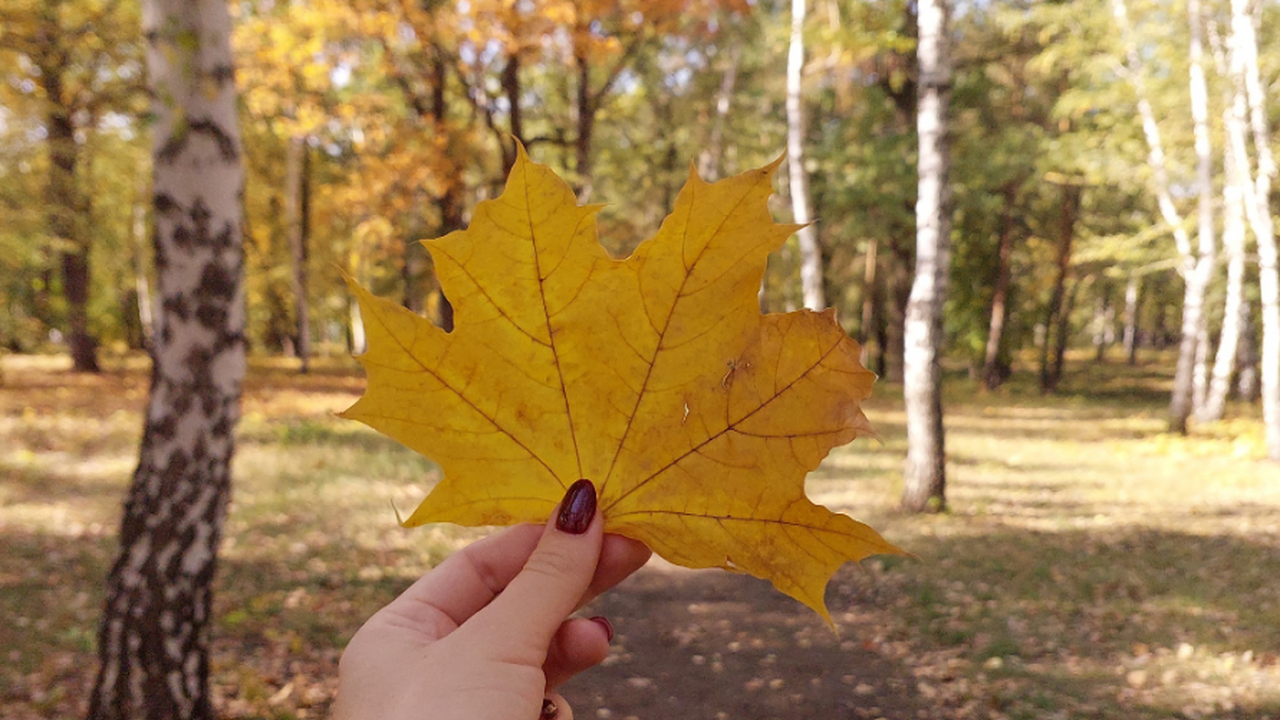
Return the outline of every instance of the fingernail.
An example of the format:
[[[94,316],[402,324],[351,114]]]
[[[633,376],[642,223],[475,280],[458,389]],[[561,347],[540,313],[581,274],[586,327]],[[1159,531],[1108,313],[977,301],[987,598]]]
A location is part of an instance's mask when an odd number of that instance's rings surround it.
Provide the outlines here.
[[[597,501],[595,489],[590,480],[580,479],[569,487],[562,501],[556,523],[557,529],[570,534],[581,534],[586,531],[595,515]]]
[[[599,616],[589,618],[591,621],[597,623],[605,630],[608,642],[612,640],[614,636],[614,629],[610,621],[605,617]]]
[[[558,706],[550,699],[548,698],[543,700],[540,717],[546,720],[553,718],[558,714]]]

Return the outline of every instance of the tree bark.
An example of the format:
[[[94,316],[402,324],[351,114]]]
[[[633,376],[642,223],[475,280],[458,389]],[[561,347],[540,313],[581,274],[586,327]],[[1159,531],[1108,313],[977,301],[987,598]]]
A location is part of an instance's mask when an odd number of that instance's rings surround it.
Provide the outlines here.
[[[308,249],[310,229],[309,214],[309,155],[306,138],[302,136],[288,138],[286,150],[286,200],[285,215],[292,262],[292,286],[295,302],[296,333],[295,354],[300,361],[300,372],[306,374],[309,370],[311,347],[311,334],[310,330]]]
[[[716,97],[715,113],[706,147],[700,152],[698,160],[698,171],[701,178],[710,180],[718,178],[722,171],[724,126],[728,117],[742,52],[742,46],[734,43],[728,50],[729,58]]]
[[[1138,335],[1138,318],[1141,282],[1140,276],[1136,274],[1131,274],[1128,279],[1126,285],[1124,318],[1123,347],[1127,364],[1131,366],[1135,366],[1137,361]]]
[[[1227,283],[1222,327],[1209,388],[1205,402],[1197,411],[1197,421],[1211,421],[1221,419],[1241,349],[1241,332],[1248,318],[1244,307],[1245,255],[1246,232],[1245,221],[1245,200],[1251,182],[1245,125],[1246,101],[1243,83],[1237,83],[1223,112],[1223,120],[1226,137],[1224,157],[1223,204],[1223,247],[1227,260]]]
[[[1095,349],[1095,363],[1104,363],[1106,358],[1106,350],[1110,341],[1110,323],[1114,314],[1108,296],[1109,290],[1104,283],[1099,283],[1097,287],[1097,293],[1095,297],[1094,314],[1092,325],[1092,343]]]
[[[794,222],[803,226],[797,232],[800,255],[800,273],[803,306],[811,310],[820,310],[825,308],[821,251],[816,228],[813,224],[808,172],[805,166],[805,121],[802,88],[802,79],[804,62],[803,31],[806,8],[805,0],[792,0],[790,39],[787,70],[786,110],[788,129],[788,165],[789,186]]]
[[[1251,305],[1247,299],[1241,305],[1241,324],[1242,328],[1238,362],[1239,370],[1236,387],[1237,398],[1245,402],[1251,403],[1258,401],[1260,387],[1258,367],[1259,362],[1255,329],[1252,319],[1252,312]]]
[[[449,167],[452,174],[447,180],[444,192],[438,197],[436,202],[440,223],[437,236],[441,237],[455,230],[461,229],[463,224],[463,211],[462,202],[463,180],[457,163],[451,163]],[[448,109],[446,101],[447,66],[442,55],[437,54],[433,65],[434,83],[432,110],[433,129],[437,133],[444,133],[448,131]],[[452,331],[454,327],[454,317],[453,306],[441,288],[438,297],[436,324],[447,332]]]
[[[521,102],[520,61],[518,52],[512,52],[508,57],[502,73],[501,80],[502,86],[509,105],[508,113],[511,133],[514,139],[522,144],[526,143],[524,132]],[[515,153],[511,152],[511,163],[505,165],[507,171],[514,165]]]
[[[1070,319],[1075,305],[1076,296],[1084,283],[1077,280],[1066,295],[1061,311],[1058,315],[1056,326],[1053,333],[1053,348],[1051,364],[1052,386],[1051,390],[1056,391],[1064,372],[1065,354],[1071,335]]]
[[[920,74],[917,125],[919,137],[919,174],[917,207],[917,249],[916,268],[904,330],[904,392],[908,445],[902,506],[906,511],[917,512],[945,510],[945,456],[940,357],[943,347],[942,310],[946,295],[950,255],[950,199],[947,118],[951,73],[948,42],[948,0],[920,0],[918,7],[919,40],[918,51]]]
[[[1203,67],[1202,19],[1199,0],[1189,0],[1188,7],[1190,31],[1190,91],[1197,160],[1198,224],[1198,247],[1194,258],[1184,257],[1185,280],[1181,335],[1170,410],[1170,431],[1186,434],[1189,417],[1195,408],[1197,396],[1203,399],[1207,375],[1204,368],[1207,354],[1200,346],[1201,339],[1208,336],[1204,307],[1205,295],[1213,273],[1216,240],[1214,234],[1212,160],[1207,108],[1207,91]]]
[[[875,311],[877,299],[880,294],[877,289],[878,247],[878,240],[873,237],[868,240],[867,250],[864,260],[864,272],[863,293],[859,334],[859,340],[861,344],[861,361],[864,366],[869,366],[871,362],[870,344],[874,341],[878,346],[883,343],[882,334],[876,330],[877,315]],[[876,355],[883,356],[879,348]]]
[[[577,192],[579,201],[584,203],[589,201],[592,191],[591,149],[594,131],[595,109],[590,86],[590,63],[584,54],[577,53],[575,59],[578,78],[576,111],[575,162],[577,178]]]
[[[85,205],[76,176],[79,156],[71,110],[64,98],[63,73],[65,69],[59,64],[66,61],[65,53],[52,53],[40,58],[40,77],[48,106],[46,118],[47,141],[49,149],[49,177],[45,202],[50,240],[58,248],[63,294],[67,304],[66,339],[75,372],[98,372],[97,341],[88,331],[89,249],[81,219]]]
[[[1040,388],[1042,393],[1049,394],[1055,392],[1062,375],[1062,362],[1068,337],[1070,308],[1067,299],[1067,284],[1070,273],[1071,259],[1075,225],[1079,213],[1082,191],[1078,185],[1063,185],[1059,224],[1059,233],[1055,280],[1044,322],[1046,337],[1041,349]]]
[[[884,320],[880,326],[883,331],[879,349],[881,354],[878,372],[890,383],[904,383],[905,330],[907,311],[912,285],[908,268],[912,258],[904,257],[905,253],[899,253],[895,247],[886,281],[882,307],[884,314]]]
[[[1125,41],[1126,63],[1126,72],[1137,96],[1137,105],[1149,151],[1148,163],[1152,171],[1153,190],[1157,197],[1158,207],[1162,217],[1173,233],[1176,249],[1183,262],[1183,273],[1188,272],[1193,261],[1191,244],[1181,216],[1174,205],[1170,189],[1161,137],[1155,115],[1146,94],[1140,57],[1130,35],[1125,0],[1112,0],[1113,12]]]
[[[1005,188],[1005,199],[1001,222],[997,253],[997,266],[995,272],[988,336],[981,379],[984,389],[991,391],[1000,386],[1008,376],[1008,369],[1002,361],[1001,353],[1011,277],[1011,266],[1013,243],[1013,208],[1017,187],[1011,182]]]
[[[1250,16],[1249,0],[1232,0],[1232,72],[1244,84],[1257,161],[1257,170],[1246,204],[1246,216],[1253,229],[1258,250],[1260,298],[1262,321],[1261,388],[1267,457],[1280,462],[1280,270],[1277,263],[1277,248],[1270,208],[1271,179],[1276,175],[1276,165],[1271,150],[1266,108],[1265,89],[1260,79],[1257,59],[1256,16]]]
[[[120,553],[107,579],[104,613],[99,636],[100,665],[87,712],[91,720],[214,718],[209,691],[209,623],[216,556],[230,491],[230,463],[245,364],[243,262],[240,201],[243,179],[230,46],[231,21],[223,0],[147,0],[143,14],[154,116],[154,183],[156,263],[164,320],[154,342],[151,390],[139,461],[124,507]]]
[[[154,309],[146,258],[147,233],[146,228],[146,211],[143,199],[146,194],[146,187],[140,187],[136,201],[132,210],[131,223],[131,249],[134,256],[135,288],[138,305],[138,320],[142,335],[141,347],[150,351],[155,336]]]

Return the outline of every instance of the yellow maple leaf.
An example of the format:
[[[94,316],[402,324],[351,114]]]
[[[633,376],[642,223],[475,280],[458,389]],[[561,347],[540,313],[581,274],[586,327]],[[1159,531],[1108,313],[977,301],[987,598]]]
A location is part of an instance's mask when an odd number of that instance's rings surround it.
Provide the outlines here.
[[[455,330],[448,334],[430,322],[355,285],[369,348],[361,358],[369,379],[366,394],[345,413],[436,461],[444,477],[404,524],[410,526],[443,521],[472,526],[544,521],[572,482],[585,477],[596,484],[607,531],[636,538],[673,564],[694,568],[721,567],[762,577],[831,620],[822,598],[826,584],[839,565],[874,554],[903,552],[862,523],[811,502],[804,494],[804,477],[832,449],[872,430],[859,404],[869,395],[874,376],[859,363],[859,347],[838,325],[833,311],[761,315],[756,294],[768,256],[798,227],[774,223],[766,207],[777,162],[710,185],[692,173],[660,231],[625,260],[610,259],[597,240],[595,216],[600,206],[578,206],[570,188],[548,168],[530,161],[521,147],[502,196],[478,204],[470,228],[427,242],[441,285],[455,307]]]

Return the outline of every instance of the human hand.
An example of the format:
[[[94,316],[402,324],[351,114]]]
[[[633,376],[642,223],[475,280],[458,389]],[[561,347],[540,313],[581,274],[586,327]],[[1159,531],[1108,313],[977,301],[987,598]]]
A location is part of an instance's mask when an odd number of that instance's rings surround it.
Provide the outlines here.
[[[605,619],[565,619],[576,609],[630,575],[647,561],[651,551],[638,541],[603,533],[594,488],[588,480],[573,484],[547,526],[520,525],[477,542],[452,555],[371,618],[358,631],[342,654],[333,720],[534,720],[541,718],[572,720],[572,709],[555,690],[574,675],[604,660],[613,631]]]

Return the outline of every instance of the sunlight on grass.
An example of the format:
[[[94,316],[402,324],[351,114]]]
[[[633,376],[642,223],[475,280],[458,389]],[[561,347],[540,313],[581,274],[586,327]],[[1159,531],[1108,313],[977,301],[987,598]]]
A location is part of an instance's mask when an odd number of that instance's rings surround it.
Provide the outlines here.
[[[1274,588],[1280,573],[1280,467],[1261,461],[1261,422],[1250,408],[1235,419],[1194,428],[1189,437],[1167,435],[1151,378],[1141,372],[1103,367],[1098,400],[1084,392],[1064,398],[1039,398],[1022,378],[1001,394],[975,395],[962,383],[948,390],[949,513],[915,518],[896,512],[905,446],[904,415],[894,387],[881,387],[866,409],[884,442],[862,438],[832,454],[806,483],[813,499],[868,522],[922,559],[877,558],[837,574],[828,598],[836,618],[874,617],[873,633],[860,641],[909,667],[918,696],[941,717],[1148,719],[1233,713],[1252,718],[1280,712],[1280,604]],[[341,360],[299,378],[286,363],[255,364],[248,382],[217,589],[214,688],[226,717],[322,718],[339,650],[361,619],[432,565],[487,530],[437,526],[405,531],[395,523],[395,510],[410,512],[440,477],[433,464],[360,425],[334,416],[356,398],[363,381]],[[136,460],[146,385],[145,369],[134,360],[111,364],[102,377],[72,377],[61,360],[6,357],[0,407],[0,611],[0,643],[9,653],[0,677],[0,716],[14,719],[79,716],[90,673],[101,581],[112,558],[121,501]]]

